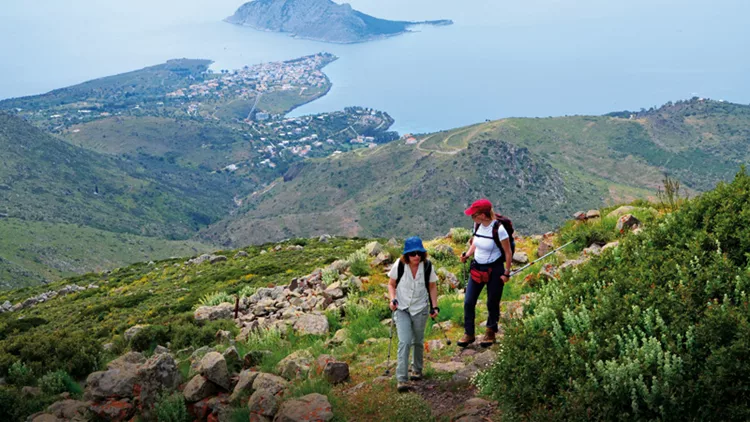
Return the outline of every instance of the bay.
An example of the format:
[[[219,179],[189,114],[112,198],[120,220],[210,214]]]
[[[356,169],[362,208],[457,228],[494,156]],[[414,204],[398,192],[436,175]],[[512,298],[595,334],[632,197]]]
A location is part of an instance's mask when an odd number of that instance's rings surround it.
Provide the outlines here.
[[[396,120],[394,128],[401,132],[429,132],[503,117],[520,116],[539,117],[578,114],[594,114],[659,105],[667,101],[699,96],[742,103],[750,103],[750,54],[750,28],[745,21],[750,12],[750,3],[743,0],[634,0],[627,2],[541,0],[515,1],[470,0],[462,2],[442,0],[352,0],[352,7],[379,17],[404,20],[454,19],[455,25],[444,27],[421,27],[414,33],[363,44],[341,45],[295,39],[283,34],[263,32],[224,23],[220,20],[232,14],[242,1],[136,0],[115,3],[90,0],[51,0],[13,1],[3,6],[0,19],[0,98],[30,95],[183,57],[213,59],[215,69],[232,69],[265,61],[284,60],[322,51],[334,53],[341,58],[324,69],[334,84],[329,94],[292,112],[296,115],[335,110],[355,104],[388,111]]]

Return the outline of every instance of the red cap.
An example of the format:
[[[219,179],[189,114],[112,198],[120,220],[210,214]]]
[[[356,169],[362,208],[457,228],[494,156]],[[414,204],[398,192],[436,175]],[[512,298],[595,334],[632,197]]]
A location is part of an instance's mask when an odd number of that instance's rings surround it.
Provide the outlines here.
[[[476,213],[481,212],[489,212],[492,207],[492,205],[490,201],[486,199],[481,199],[474,202],[469,208],[464,211],[465,215],[470,216]]]

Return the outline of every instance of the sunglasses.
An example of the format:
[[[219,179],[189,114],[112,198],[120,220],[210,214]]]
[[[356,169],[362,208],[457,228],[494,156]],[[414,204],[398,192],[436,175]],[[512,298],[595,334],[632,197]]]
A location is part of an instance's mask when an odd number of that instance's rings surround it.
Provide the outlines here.
[[[421,255],[421,252],[415,251],[405,254],[408,255],[406,256],[412,257]]]

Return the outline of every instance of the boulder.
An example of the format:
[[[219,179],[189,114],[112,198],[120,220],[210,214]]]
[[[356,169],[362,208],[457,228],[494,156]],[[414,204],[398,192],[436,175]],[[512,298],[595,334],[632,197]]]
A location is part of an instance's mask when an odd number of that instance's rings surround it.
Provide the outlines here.
[[[231,332],[224,330],[218,330],[215,335],[215,340],[217,344],[230,344],[232,337]]]
[[[331,236],[327,234],[324,234],[319,237],[318,241],[322,243],[327,243],[331,238]]]
[[[583,251],[583,255],[586,256],[600,255],[602,250],[601,246],[597,244],[593,244],[589,247],[584,249]]]
[[[449,320],[450,321],[445,321],[438,323],[433,324],[432,329],[434,330],[438,330],[438,331],[442,328],[443,331],[448,331],[453,328],[453,322]]]
[[[303,335],[307,334],[316,335],[329,335],[329,325],[327,317],[325,315],[305,314],[298,319],[294,324],[295,331]]]
[[[153,408],[162,394],[176,389],[182,381],[182,377],[178,368],[177,364],[171,354],[162,354],[152,356],[139,368],[137,372],[140,389],[140,398],[141,412],[147,420],[149,419]]]
[[[109,397],[128,398],[132,398],[134,394],[134,388],[138,379],[135,368],[130,369],[112,369],[105,371],[101,371],[90,373],[86,380],[86,397],[97,400],[105,399]]]
[[[209,260],[210,264],[215,264],[219,262],[223,262],[228,260],[229,259],[225,256],[221,255],[214,255],[216,256],[211,256]]]
[[[47,413],[40,413],[42,414],[37,414],[30,416],[27,420],[31,422],[65,422],[65,419],[59,418],[57,416]]]
[[[170,352],[169,349],[163,346],[159,345],[157,345],[153,353],[155,355],[168,353]]]
[[[326,354],[322,354],[317,357],[315,361],[315,374],[322,374],[324,370],[326,365],[330,362],[334,362],[337,360],[333,356]]]
[[[332,338],[327,341],[326,344],[330,346],[331,345],[335,346],[340,345],[344,343],[348,337],[347,330],[344,328],[337,330],[337,331]]]
[[[245,394],[250,395],[254,391],[252,387],[255,380],[260,373],[256,371],[244,370],[239,374],[239,378],[230,397],[230,401],[234,402]]]
[[[436,340],[431,340],[427,342],[427,349],[430,351],[437,350],[441,350],[446,347],[442,340],[438,339],[434,339]]]
[[[633,211],[637,209],[637,207],[629,206],[622,206],[607,214],[607,217],[616,217],[618,218],[622,216],[627,214],[631,214]]]
[[[431,364],[432,369],[439,373],[454,373],[463,369],[467,366],[461,362],[448,361],[450,362],[436,362]]]
[[[107,369],[122,369],[136,371],[138,366],[146,362],[146,358],[140,353],[131,351],[113,360],[107,364]]]
[[[546,241],[541,241],[539,244],[537,251],[537,257],[541,257],[547,254],[553,250],[554,250],[554,246],[550,243]]]
[[[202,400],[215,394],[220,389],[215,384],[200,375],[196,375],[188,382],[183,391],[184,396],[186,401],[191,402],[196,402]]]
[[[232,319],[234,310],[234,305],[229,303],[223,303],[216,306],[200,306],[194,313],[194,317],[196,321],[213,321],[221,319]]]
[[[201,359],[199,371],[198,372],[210,381],[227,391],[231,389],[230,379],[227,364],[222,354],[215,352],[209,352]]]
[[[225,360],[228,370],[230,374],[239,372],[242,366],[242,360],[241,360],[238,352],[234,346],[232,346],[225,350],[222,354]]]
[[[328,362],[324,368],[323,373],[326,380],[331,384],[335,385],[346,381],[349,377],[349,367],[347,363],[343,362],[336,361],[334,362]]]
[[[298,379],[304,379],[307,375],[313,362],[314,358],[308,350],[299,350],[294,352],[279,362],[276,367],[276,371],[283,377],[289,380]]]
[[[236,259],[246,257],[250,256],[249,255],[246,251],[238,251],[234,256],[233,258]]]
[[[579,212],[574,213],[573,217],[575,220],[584,221],[586,220],[586,213],[585,213],[582,211],[577,211]]]
[[[135,414],[136,408],[131,403],[126,401],[109,400],[104,402],[91,404],[88,409],[103,420],[114,422],[121,422],[128,421]]]
[[[602,251],[612,248],[615,248],[619,246],[619,241],[616,241],[608,243],[602,247]]]
[[[88,403],[81,401],[69,399],[65,399],[51,404],[47,409],[47,413],[51,414],[59,418],[69,420],[73,419],[82,420],[87,420],[89,411],[88,408]]]
[[[212,255],[208,254],[204,254],[197,257],[187,261],[186,264],[193,265],[199,265],[206,261],[210,260],[210,259]]]
[[[333,416],[332,408],[326,396],[318,393],[312,393],[299,398],[286,401],[281,406],[273,422],[321,422],[331,420]]]
[[[625,231],[636,227],[640,225],[640,221],[635,217],[631,214],[625,214],[619,218],[616,226],[616,230],[621,233]]]
[[[349,267],[349,263],[347,261],[343,260],[336,260],[328,266],[328,269],[337,271],[341,273],[345,272]]]
[[[453,255],[454,251],[452,247],[448,245],[442,244],[440,244],[436,246],[435,245],[434,252],[440,254]]]
[[[512,261],[515,263],[523,265],[527,264],[529,261],[528,255],[524,252],[519,251],[513,254]]]
[[[601,215],[600,214],[599,210],[589,210],[586,214],[586,219],[589,219],[600,218]]]
[[[150,325],[144,325],[138,324],[140,325],[135,325],[126,330],[123,335],[125,340],[129,343],[132,339],[134,337],[145,328],[149,326]]]
[[[493,350],[488,350],[482,353],[478,353],[472,363],[455,373],[452,378],[452,382],[457,385],[468,385],[473,376],[479,371],[488,368],[495,360],[497,356],[497,352]]]
[[[374,257],[381,253],[384,250],[382,245],[378,242],[374,241],[369,243],[364,247],[365,250],[370,256]]]
[[[384,251],[380,253],[373,259],[372,263],[372,266],[383,266],[391,264],[393,261],[393,259],[391,255],[388,251]]]
[[[444,268],[440,268],[435,272],[439,275],[443,277],[451,288],[454,289],[458,288],[460,283],[456,275],[452,273]]]
[[[261,418],[268,418],[269,421],[279,410],[280,403],[288,385],[288,383],[282,378],[271,374],[263,373],[259,373],[253,383],[253,392],[248,401],[248,407],[251,414],[249,420],[265,420]]]
[[[334,300],[339,299],[344,297],[345,295],[344,291],[340,288],[332,288],[328,287],[324,292],[324,295],[326,295],[330,297],[330,298]]]

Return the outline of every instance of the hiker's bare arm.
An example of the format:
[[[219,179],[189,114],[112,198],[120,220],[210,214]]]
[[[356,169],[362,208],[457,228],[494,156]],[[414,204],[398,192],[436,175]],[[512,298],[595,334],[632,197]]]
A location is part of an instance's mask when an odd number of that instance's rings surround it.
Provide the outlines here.
[[[506,263],[505,267],[506,269],[505,274],[510,274],[512,266],[512,253],[509,239],[505,239],[501,241],[501,245],[503,248]],[[510,276],[502,276],[506,278],[502,281],[507,282],[509,277]]]
[[[465,262],[466,259],[474,254],[476,248],[473,242],[469,249],[466,253],[462,254],[461,261],[461,262]]]
[[[389,297],[389,306],[392,311],[395,311],[397,307],[393,302],[394,299],[396,299],[396,280],[392,278],[389,281],[388,285]]]

